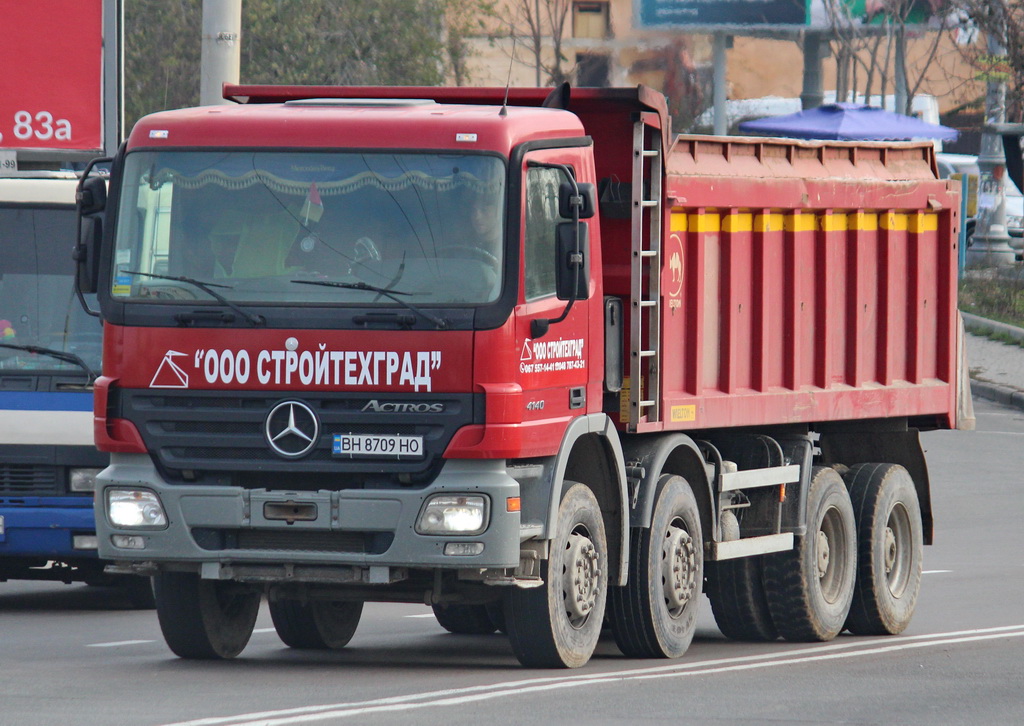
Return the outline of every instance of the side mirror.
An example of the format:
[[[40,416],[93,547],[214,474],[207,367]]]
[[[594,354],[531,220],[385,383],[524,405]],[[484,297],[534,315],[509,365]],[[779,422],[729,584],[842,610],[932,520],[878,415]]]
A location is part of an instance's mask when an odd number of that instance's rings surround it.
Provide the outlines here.
[[[97,159],[92,161],[84,172],[76,191],[76,203],[78,218],[78,239],[72,254],[76,263],[76,288],[84,308],[91,314],[81,295],[97,292],[99,275],[99,261],[103,230],[103,215],[107,201],[107,180],[100,176],[90,176],[90,173],[98,163],[110,162],[110,159]]]
[[[558,300],[583,300],[589,297],[589,227],[585,224],[578,224],[578,241],[576,233],[577,224],[570,222],[557,224],[556,258],[556,289]]]
[[[72,255],[77,264],[76,277],[76,284],[79,291],[86,294],[96,293],[98,288],[100,242],[102,238],[102,221],[99,216],[79,217],[79,238]]]
[[[76,206],[80,216],[92,215],[103,211],[106,207],[107,195],[107,184],[104,178],[98,176],[82,179],[76,192]]]
[[[566,181],[560,184],[558,197],[559,203],[559,215],[566,219],[573,219],[573,206],[579,206],[579,219],[588,219],[594,216],[597,206],[596,188],[594,184],[579,182],[576,186],[579,190],[579,197],[575,195],[573,186],[570,182]]]

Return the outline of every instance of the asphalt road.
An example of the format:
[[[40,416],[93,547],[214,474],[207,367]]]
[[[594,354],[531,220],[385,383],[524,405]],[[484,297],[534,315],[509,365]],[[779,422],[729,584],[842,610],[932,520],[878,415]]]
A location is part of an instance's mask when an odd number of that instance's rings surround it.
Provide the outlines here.
[[[888,638],[842,636],[828,644],[752,644],[727,641],[719,634],[706,603],[693,647],[677,662],[624,659],[611,642],[603,643],[588,667],[573,671],[533,671],[520,668],[502,636],[453,636],[439,628],[426,606],[369,605],[351,645],[341,652],[313,653],[288,650],[275,636],[265,607],[251,643],[238,660],[227,662],[186,662],[173,657],[163,644],[153,611],[125,611],[119,593],[109,589],[38,583],[0,583],[0,726],[120,724],[391,724],[616,724],[625,723],[752,724],[780,723],[904,724],[1024,724],[1024,412],[976,400],[979,426],[976,432],[934,432],[925,435],[937,526],[936,545],[925,549],[925,576],[916,616],[904,635]]]

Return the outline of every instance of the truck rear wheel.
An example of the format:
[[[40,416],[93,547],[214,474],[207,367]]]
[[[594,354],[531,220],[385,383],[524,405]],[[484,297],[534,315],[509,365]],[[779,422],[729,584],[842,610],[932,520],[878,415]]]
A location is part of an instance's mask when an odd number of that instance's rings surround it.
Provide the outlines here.
[[[706,591],[710,601],[716,622],[723,635],[734,640],[758,642],[775,641],[779,636],[771,616],[762,580],[762,557],[748,557],[737,559],[706,563],[708,574]]]
[[[323,601],[317,600],[305,602],[293,599],[281,599],[269,602],[272,620],[279,637],[287,646],[297,649],[311,649],[315,650],[340,649],[346,646],[356,631],[364,604],[360,601]]]
[[[907,470],[899,465],[872,463],[853,466],[845,476],[850,489],[858,533],[858,566],[853,602],[845,625],[852,633],[864,635],[887,635],[901,633],[911,621],[920,587],[923,555],[923,530],[919,501],[914,483]]]
[[[765,556],[764,581],[767,600],[774,624],[783,638],[793,641],[829,641],[843,629],[852,600],[856,573],[856,526],[850,497],[842,479],[835,470],[825,467],[814,467],[807,497],[807,534],[796,538],[794,550]]]
[[[448,605],[436,604],[432,606],[434,614],[439,624],[446,630],[454,634],[484,635],[493,633],[497,628],[487,605],[474,605],[454,604]]]
[[[201,580],[197,573],[161,572],[154,577],[156,606],[160,627],[167,645],[179,657],[191,659],[229,659],[239,654],[247,644],[253,631],[260,604],[260,595],[230,582]]]
[[[628,584],[624,587],[613,587],[610,592],[613,632],[620,650],[627,656],[676,658],[685,653],[694,635],[703,579],[703,542],[698,508],[690,486],[681,476],[663,475],[661,485],[650,528],[633,530]]]
[[[542,586],[528,589],[513,588],[506,600],[506,624],[511,645],[518,660],[525,666],[549,668],[583,666],[589,661],[600,636],[607,597],[608,567],[608,548],[599,505],[592,491],[582,484],[566,482],[555,525],[549,558],[541,565]]]

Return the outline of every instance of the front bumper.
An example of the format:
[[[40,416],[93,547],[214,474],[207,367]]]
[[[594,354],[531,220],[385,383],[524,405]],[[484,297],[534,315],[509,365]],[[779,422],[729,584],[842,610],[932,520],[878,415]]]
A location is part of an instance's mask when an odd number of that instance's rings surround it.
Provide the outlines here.
[[[520,496],[519,483],[508,474],[502,461],[447,461],[436,480],[426,489],[347,489],[317,492],[167,484],[160,476],[148,455],[115,454],[97,482],[97,529],[100,557],[123,564],[151,563],[157,567],[197,567],[206,576],[249,565],[291,566],[337,566],[431,569],[516,568],[520,555],[520,513],[507,511],[507,498]],[[416,522],[426,498],[438,494],[484,495],[489,503],[488,525],[482,533],[470,535],[423,535],[416,532]],[[148,489],[159,496],[169,524],[163,529],[113,527],[105,511],[106,491],[111,488]],[[466,555],[444,554],[447,543],[470,542],[483,544],[480,554]],[[280,512],[285,503],[296,503],[305,518],[290,521],[268,517],[268,512]],[[141,549],[116,547],[112,538],[118,535],[129,535]]]
[[[90,536],[96,531],[91,500],[79,497],[21,497],[14,504],[0,497],[0,517],[4,523],[0,535],[0,557],[38,557],[63,561],[72,558],[96,559],[96,549],[87,548],[75,549],[75,536]]]

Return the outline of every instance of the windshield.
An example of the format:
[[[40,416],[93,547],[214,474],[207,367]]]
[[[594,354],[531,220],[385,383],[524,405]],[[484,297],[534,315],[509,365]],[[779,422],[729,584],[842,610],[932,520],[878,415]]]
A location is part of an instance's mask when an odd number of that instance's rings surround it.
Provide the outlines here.
[[[396,305],[394,299],[370,289],[377,286],[400,292],[416,306],[482,304],[497,300],[501,291],[504,179],[504,162],[494,156],[423,153],[234,152],[135,152],[126,161],[119,214],[111,295],[119,299],[217,303],[193,282],[205,283],[226,299],[235,303]],[[365,283],[365,287],[302,284],[310,281]]]
[[[79,372],[83,369],[73,362],[57,359],[50,355],[24,350],[25,346],[43,348],[76,355],[95,371],[99,371],[102,342],[102,330],[100,320],[86,315],[74,294],[71,253],[77,235],[76,216],[73,208],[19,206],[0,206],[0,319],[0,371],[5,372]]]

